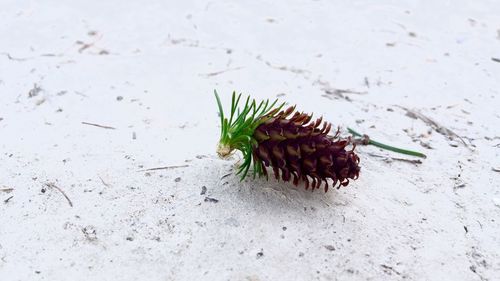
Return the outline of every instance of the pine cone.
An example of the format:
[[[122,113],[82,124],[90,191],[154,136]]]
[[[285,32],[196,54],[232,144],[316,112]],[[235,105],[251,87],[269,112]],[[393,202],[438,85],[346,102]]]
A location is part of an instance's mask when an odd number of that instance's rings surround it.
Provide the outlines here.
[[[304,181],[307,190],[309,186],[309,178],[312,179],[311,189],[320,188],[322,182],[325,183],[325,192],[328,191],[328,179],[332,179],[334,187],[338,181],[340,186],[347,186],[350,179],[357,179],[359,175],[359,157],[353,152],[355,145],[348,152],[344,149],[349,144],[349,140],[338,140],[338,130],[334,137],[327,135],[331,128],[331,123],[322,122],[322,117],[311,123],[312,115],[296,112],[290,119],[286,118],[295,111],[295,107],[290,107],[272,117],[264,117],[265,121],[257,127],[253,135],[258,143],[253,152],[254,161],[259,161],[265,166],[262,170],[267,176],[266,167],[272,167],[275,177],[279,180],[281,174],[282,181],[290,181],[293,176],[293,184],[297,185],[300,179]]]
[[[254,175],[267,175],[267,167],[271,167],[277,180],[292,181],[297,186],[300,180],[305,181],[305,188],[308,189],[311,181],[312,190],[320,188],[321,184],[325,181],[324,190],[328,191],[328,179],[332,181],[334,186],[339,183],[338,187],[348,185],[350,179],[357,179],[360,171],[359,158],[354,152],[354,143],[351,150],[345,150],[346,146],[351,144],[350,139],[342,140],[338,138],[339,131],[333,136],[327,136],[331,128],[331,123],[322,122],[322,117],[311,123],[312,115],[295,112],[291,118],[287,118],[295,111],[295,107],[291,107],[284,111],[280,111],[284,104],[275,108],[276,101],[268,107],[268,101],[261,102],[258,107],[254,100],[250,103],[248,98],[244,108],[235,119],[233,118],[241,95],[235,98],[235,92],[233,95],[230,120],[225,119],[220,101],[216,92],[217,100],[221,117],[221,139],[219,143],[218,152],[221,157],[229,155],[232,150],[237,149],[243,152],[244,162],[240,167],[238,173],[242,173],[242,179],[245,177],[252,162],[253,162]]]

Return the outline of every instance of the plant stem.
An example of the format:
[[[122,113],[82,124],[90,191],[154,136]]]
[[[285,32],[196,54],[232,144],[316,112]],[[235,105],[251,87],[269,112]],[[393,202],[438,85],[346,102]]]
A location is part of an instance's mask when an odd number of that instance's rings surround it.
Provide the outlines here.
[[[399,148],[388,145],[372,140],[370,138],[366,138],[368,139],[368,143],[369,145],[373,145],[380,148],[398,153],[415,156],[419,157],[426,158],[426,155],[422,153],[404,149]],[[350,128],[347,128],[350,133],[355,136],[360,137],[368,137],[365,135],[363,135]]]

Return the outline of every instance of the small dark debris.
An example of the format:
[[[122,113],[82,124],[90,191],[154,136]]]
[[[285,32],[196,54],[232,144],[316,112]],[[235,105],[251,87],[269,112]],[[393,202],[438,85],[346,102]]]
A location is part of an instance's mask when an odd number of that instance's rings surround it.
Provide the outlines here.
[[[45,187],[44,189],[43,187],[41,190],[41,193],[45,193],[46,191]]]
[[[206,186],[202,186],[202,189],[200,195],[205,195],[207,191],[207,187]]]
[[[12,196],[8,197],[8,198],[4,200],[4,203],[8,203],[14,196]]]
[[[435,149],[427,142],[420,141],[419,144],[423,147],[429,149]]]
[[[174,181],[176,182],[180,182],[181,181],[181,177],[177,177],[177,179],[176,177]]]
[[[326,245],[324,246],[327,250],[331,251],[335,251],[336,250],[334,246],[332,245]]]
[[[286,231],[287,229],[286,225],[285,227],[284,225],[282,228],[283,231]]]
[[[90,241],[94,241],[97,240],[97,234],[95,228],[92,226],[90,225],[83,228],[82,227],[82,231],[86,239]]]
[[[473,265],[472,265],[469,267],[472,272],[477,273],[476,271],[476,267]]]
[[[466,233],[468,233],[468,229],[467,226],[463,226],[464,229]]]
[[[121,96],[117,96],[116,99],[118,101],[122,101],[123,99],[123,97]]]
[[[301,257],[305,256],[304,255],[304,253],[303,252],[299,252],[298,256]]]
[[[42,271],[37,271],[39,270],[35,271],[36,274],[40,274],[41,272]]]
[[[257,259],[259,259],[263,257],[264,256],[263,249],[261,249],[256,255]]]
[[[133,132],[132,135],[132,139],[134,140],[138,139],[137,138],[136,132]]]
[[[500,63],[500,58],[496,58],[492,57],[491,60],[496,62]]]
[[[414,32],[410,32],[407,34],[411,37],[417,37],[417,34]]]
[[[386,43],[386,46],[389,47],[393,47],[397,44],[394,42],[390,43]]]
[[[80,45],[82,45],[78,50],[79,53],[81,53],[85,50],[92,46],[94,44],[87,44],[82,41],[78,40],[75,43],[75,44]]]
[[[35,83],[32,89],[29,90],[28,95],[29,98],[36,97],[42,90],[42,88]]]
[[[500,172],[500,167],[497,168],[493,167],[492,166],[492,171],[496,172]]]
[[[128,241],[132,241],[135,240],[131,237],[126,237],[126,240]]]
[[[395,274],[399,275],[401,274],[392,267],[384,264],[379,265],[382,267],[384,272],[389,275],[392,275],[392,273],[397,273]]]
[[[204,201],[206,202],[217,203],[219,202],[219,200],[214,198],[209,197],[205,197]]]

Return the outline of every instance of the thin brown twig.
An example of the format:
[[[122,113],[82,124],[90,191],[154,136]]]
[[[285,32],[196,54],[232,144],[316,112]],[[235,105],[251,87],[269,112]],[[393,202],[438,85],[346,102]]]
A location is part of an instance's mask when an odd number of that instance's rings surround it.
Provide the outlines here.
[[[350,97],[347,95],[352,94],[362,95],[367,94],[367,92],[355,91],[356,90],[346,89],[339,89],[332,87],[328,81],[324,81],[319,79],[314,82],[314,83],[322,86],[322,91],[325,93],[321,96],[328,98],[328,99],[339,98],[344,99],[348,101],[352,101]]]
[[[107,183],[103,180],[101,176],[98,176],[102,183],[104,185],[109,188],[111,188],[111,185]]]
[[[230,68],[223,70],[215,72],[208,73],[204,74],[198,74],[201,76],[210,77],[225,73],[231,71],[233,71],[238,70],[244,68],[242,67],[233,67],[235,68]]]
[[[8,203],[14,196],[12,196],[8,197],[8,198],[4,200],[4,203]]]
[[[189,165],[180,165],[176,166],[170,166],[158,167],[146,169],[136,171],[138,172],[152,171],[161,170],[167,170],[171,169],[182,168],[189,167]]]
[[[385,161],[389,160],[405,162],[417,165],[424,163],[419,159],[409,159],[393,157],[385,156],[380,155],[372,153],[368,153],[368,155],[379,158],[384,158]]]
[[[105,129],[108,129],[115,130],[116,128],[109,126],[101,125],[93,123],[83,122],[81,122],[82,124],[87,125],[98,127]]]
[[[2,188],[1,190],[0,188],[0,192],[10,193],[11,192],[15,189],[11,188]]]
[[[63,190],[57,186],[53,183],[46,183],[45,185],[50,188],[54,188],[58,190],[66,199],[68,202],[71,208],[72,206],[73,208],[73,204],[72,202]]]
[[[464,146],[470,149],[469,147],[462,137],[461,137],[457,134],[451,130],[441,125],[434,120],[430,118],[418,111],[409,109],[402,106],[397,105],[397,106],[406,111],[406,115],[411,118],[420,120],[440,134],[445,136],[452,140],[456,138],[460,139]]]
[[[10,53],[2,52],[1,54],[5,55],[9,60],[16,61],[25,61],[29,59],[30,58],[17,58],[10,55]]]

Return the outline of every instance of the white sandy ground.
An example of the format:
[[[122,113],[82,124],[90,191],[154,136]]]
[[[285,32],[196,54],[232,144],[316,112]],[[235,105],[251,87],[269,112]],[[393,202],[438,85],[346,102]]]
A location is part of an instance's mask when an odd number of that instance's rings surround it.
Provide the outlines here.
[[[448,280],[500,280],[500,172],[500,95],[500,51],[500,6],[498,1],[278,1],[218,1],[34,1],[0,0],[0,280]],[[212,90],[217,88],[227,106],[232,89],[261,98],[279,98],[344,127],[351,126],[377,140],[425,152],[429,156],[419,165],[372,155],[414,159],[368,147],[359,147],[362,169],[361,178],[347,187],[326,193],[294,188],[291,184],[249,179],[241,182],[233,174],[237,156],[225,162],[214,155],[220,127]],[[451,140],[421,120],[412,118],[399,106],[418,111],[463,138]],[[183,167],[146,172],[139,170],[165,166]],[[81,124],[82,122],[111,126],[115,130]]]

